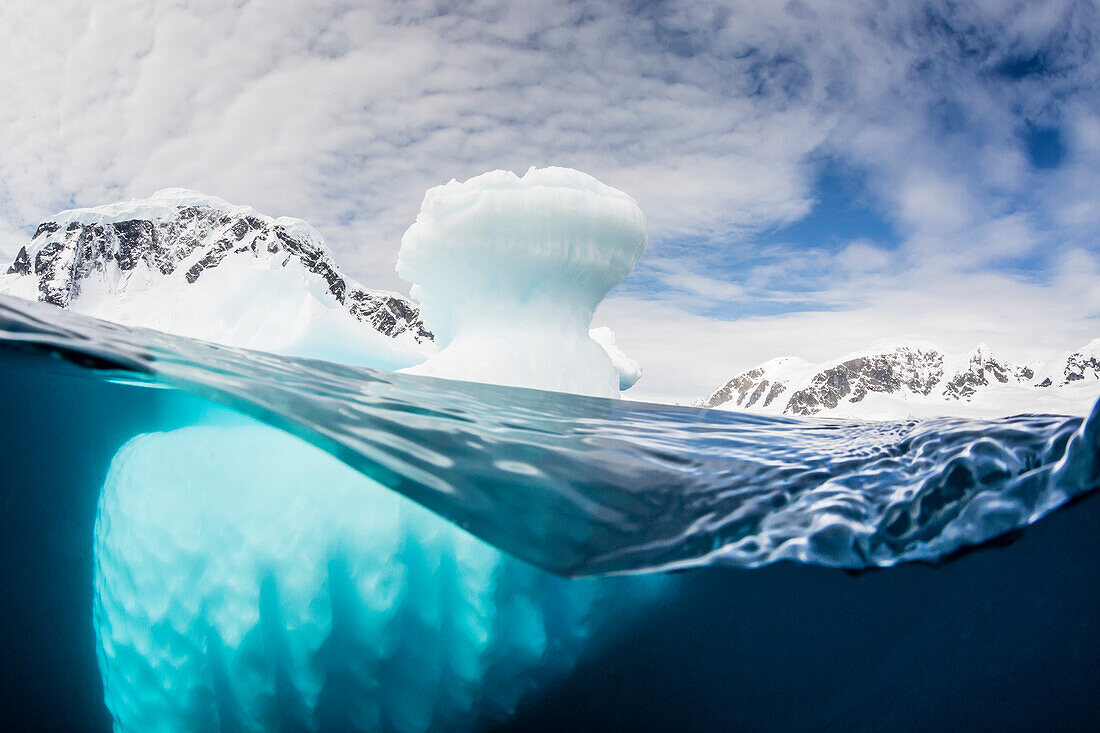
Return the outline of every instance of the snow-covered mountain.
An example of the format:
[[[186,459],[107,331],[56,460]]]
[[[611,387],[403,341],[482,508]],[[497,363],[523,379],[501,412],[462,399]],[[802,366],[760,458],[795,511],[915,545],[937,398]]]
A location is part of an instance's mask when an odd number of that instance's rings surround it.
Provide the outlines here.
[[[399,294],[368,290],[341,272],[319,233],[300,219],[267,217],[246,206],[234,206],[222,200],[183,189],[165,189],[149,198],[99,207],[65,211],[45,221],[0,278],[0,293],[33,298],[103,319],[272,352],[397,368],[416,363],[432,350],[432,335],[421,319],[418,306]]]
[[[1086,411],[1100,396],[1100,338],[1079,350],[1068,352],[1038,364],[1015,364],[999,357],[982,344],[966,355],[953,355],[928,342],[883,343],[820,365],[793,357],[781,357],[740,373],[697,404],[704,407],[801,416],[818,415],[887,418],[935,414],[988,415],[1030,411]]]

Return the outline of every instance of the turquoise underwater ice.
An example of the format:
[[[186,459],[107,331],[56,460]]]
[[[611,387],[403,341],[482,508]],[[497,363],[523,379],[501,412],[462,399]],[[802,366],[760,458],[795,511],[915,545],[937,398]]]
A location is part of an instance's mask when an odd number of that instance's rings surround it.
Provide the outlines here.
[[[200,425],[133,438],[115,457],[103,490],[96,527],[95,620],[107,703],[120,729],[128,730],[244,729],[283,726],[407,730],[462,727],[512,711],[523,694],[569,669],[583,649],[635,615],[656,585],[654,579],[634,581],[623,597],[624,579],[562,579],[510,557],[427,510],[377,484],[317,448],[262,423],[241,419],[238,424]]]

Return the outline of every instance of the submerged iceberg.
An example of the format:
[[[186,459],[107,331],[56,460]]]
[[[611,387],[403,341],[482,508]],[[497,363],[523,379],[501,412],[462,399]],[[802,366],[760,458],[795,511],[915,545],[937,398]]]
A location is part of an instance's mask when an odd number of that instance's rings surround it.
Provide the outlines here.
[[[212,413],[207,424],[135,437],[115,455],[101,495],[95,534],[95,620],[106,701],[119,730],[384,729],[402,731],[467,727],[508,714],[524,694],[571,668],[580,654],[637,612],[639,589],[656,589],[659,579],[634,580],[630,599],[621,592],[622,579],[564,580],[514,559],[306,443],[258,422]],[[403,240],[399,272],[414,282],[428,325],[439,336],[440,353],[414,370],[422,374],[610,396],[631,378],[587,332],[592,312],[606,292],[628,274],[645,245],[644,217],[632,199],[575,170],[531,170],[523,179],[502,171],[430,190],[420,216]]]
[[[605,295],[629,273],[647,245],[645,218],[634,199],[579,171],[553,167],[529,170],[522,178],[509,171],[493,171],[460,183],[454,181],[427,191],[417,220],[404,234],[397,266],[398,275],[413,283],[411,295],[420,302],[423,315],[435,335],[439,352],[421,364],[407,369],[410,373],[617,398],[621,382],[633,384],[630,374],[623,379],[611,356],[588,334],[593,312]]]
[[[137,437],[116,455],[104,488],[96,531],[95,620],[107,703],[119,730],[143,731],[303,729],[419,731],[471,726],[479,718],[496,719],[512,711],[521,697],[572,666],[592,633],[610,619],[630,616],[617,579],[565,580],[515,560],[300,440],[262,424],[249,421],[230,426],[200,426]]]

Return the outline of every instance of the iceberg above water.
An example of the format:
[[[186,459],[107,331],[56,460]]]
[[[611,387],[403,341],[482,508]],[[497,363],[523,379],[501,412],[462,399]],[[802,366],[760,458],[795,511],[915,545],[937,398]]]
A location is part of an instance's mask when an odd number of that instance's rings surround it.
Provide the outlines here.
[[[604,296],[630,272],[647,245],[645,218],[634,199],[577,170],[554,168],[530,169],[522,178],[509,171],[493,171],[460,183],[456,181],[428,190],[415,223],[404,234],[397,264],[398,275],[413,283],[410,295],[420,303],[440,351],[409,373],[616,398],[623,383],[630,385],[636,378],[620,356],[618,363],[588,334],[593,312]]]

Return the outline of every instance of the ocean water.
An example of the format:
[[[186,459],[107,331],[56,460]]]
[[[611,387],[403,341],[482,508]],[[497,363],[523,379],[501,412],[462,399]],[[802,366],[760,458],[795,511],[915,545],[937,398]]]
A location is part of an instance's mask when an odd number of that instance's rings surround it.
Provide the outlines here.
[[[113,714],[124,728],[219,728],[538,729],[1092,729],[1100,716],[1100,567],[1095,530],[1100,513],[1100,410],[1088,418],[1031,414],[992,421],[949,419],[889,423],[771,418],[436,380],[251,353],[98,322],[41,305],[1,299],[0,336],[4,422],[2,717],[11,727],[110,729]]]

